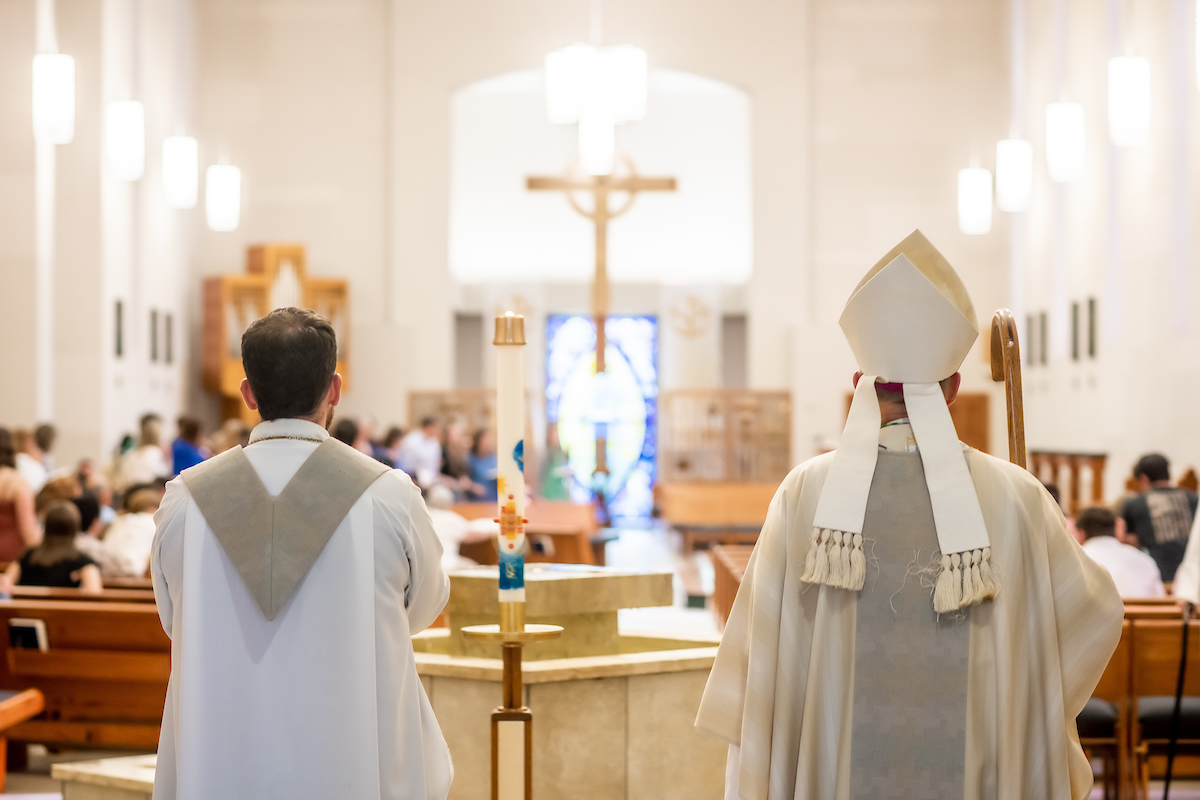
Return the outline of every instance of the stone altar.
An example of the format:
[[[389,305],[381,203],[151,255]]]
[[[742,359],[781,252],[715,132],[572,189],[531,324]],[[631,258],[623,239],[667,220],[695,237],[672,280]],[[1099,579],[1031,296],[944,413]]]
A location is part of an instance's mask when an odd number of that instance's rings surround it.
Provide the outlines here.
[[[717,640],[621,633],[618,623],[618,609],[671,605],[673,598],[671,573],[642,573],[576,565],[526,564],[527,622],[564,625],[563,638],[526,647],[523,667],[527,705],[533,710],[534,797],[544,798],[656,800],[722,798],[726,745],[694,728],[692,723],[716,652]],[[417,668],[451,750],[457,771],[450,800],[471,800],[488,795],[490,784],[490,712],[500,704],[502,667],[498,648],[463,639],[461,627],[494,622],[498,617],[496,566],[451,572],[451,597],[447,608],[450,628],[428,630],[413,637]]]

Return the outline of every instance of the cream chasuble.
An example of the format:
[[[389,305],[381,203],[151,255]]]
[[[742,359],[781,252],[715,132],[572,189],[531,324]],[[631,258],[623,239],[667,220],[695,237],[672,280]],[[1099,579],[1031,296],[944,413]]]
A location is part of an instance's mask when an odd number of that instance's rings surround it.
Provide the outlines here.
[[[894,798],[1063,800],[1086,798],[1092,784],[1092,771],[1078,743],[1075,721],[1117,644],[1124,607],[1109,576],[1069,537],[1061,511],[1029,472],[969,448],[966,458],[990,540],[991,563],[1001,590],[990,600],[950,614],[935,615],[930,599],[937,576],[938,539],[918,452],[881,452],[870,490],[862,536],[867,568],[862,592],[800,581],[813,535],[813,518],[833,453],[813,459],[793,470],[778,490],[742,582],[698,713],[697,725],[735,746],[729,778],[743,800],[837,800]]]
[[[158,515],[151,569],[159,612],[172,644],[172,662],[155,780],[155,800],[209,800],[221,798],[444,800],[452,777],[449,753],[415,668],[410,635],[432,624],[448,599],[449,583],[440,565],[441,548],[418,491],[404,474],[390,470],[332,440],[318,424],[291,419],[265,422],[255,428],[248,448],[228,452],[170,482]]]

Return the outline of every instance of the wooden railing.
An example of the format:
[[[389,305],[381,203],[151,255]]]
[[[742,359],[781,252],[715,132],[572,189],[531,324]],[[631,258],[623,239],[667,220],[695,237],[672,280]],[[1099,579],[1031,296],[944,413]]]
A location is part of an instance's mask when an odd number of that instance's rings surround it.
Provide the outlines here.
[[[791,468],[791,394],[787,391],[763,391],[712,389],[665,391],[660,396],[659,481],[671,483],[703,482],[748,483],[779,483]]]
[[[1061,493],[1065,512],[1072,517],[1087,506],[1104,504],[1104,476],[1108,454],[1098,453],[1084,453],[1031,450],[1029,454],[1029,469],[1041,482],[1057,484]],[[1086,474],[1088,485],[1087,498],[1084,502],[1084,480]]]

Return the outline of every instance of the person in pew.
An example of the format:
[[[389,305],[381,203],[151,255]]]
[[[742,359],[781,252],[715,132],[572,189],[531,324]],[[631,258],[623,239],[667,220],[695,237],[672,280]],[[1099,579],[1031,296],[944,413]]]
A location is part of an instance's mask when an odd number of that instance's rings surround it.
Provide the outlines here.
[[[151,551],[156,529],[154,517],[163,497],[163,492],[152,486],[132,490],[125,504],[125,511],[116,517],[105,533],[102,542],[106,557],[101,570],[106,577],[124,577],[141,578],[146,576],[150,561]]]
[[[446,486],[437,483],[426,492],[426,504],[433,526],[443,548],[442,565],[448,571],[476,565],[475,561],[460,554],[460,546],[464,543],[480,542],[495,538],[498,534],[498,524],[494,529],[486,524],[476,525],[453,510],[455,492]],[[484,518],[485,523],[491,520]]]
[[[26,480],[16,468],[16,448],[12,437],[8,429],[0,428],[0,561],[11,562],[17,559],[24,550],[40,542],[42,535],[36,516],[34,494]]]
[[[1141,491],[1123,504],[1121,512],[1129,535],[1137,538],[1138,546],[1146,549],[1158,565],[1164,582],[1171,583],[1182,560],[1199,502],[1196,493],[1171,485],[1169,460],[1161,454],[1151,453],[1140,458],[1132,471]]]
[[[470,492],[472,501],[493,501],[497,499],[498,472],[495,436],[487,428],[480,428],[474,432],[469,458],[470,479],[473,487]]]
[[[75,545],[78,550],[92,558],[100,570],[102,576],[115,576],[118,570],[101,537],[105,530],[102,518],[102,508],[96,498],[92,495],[86,493],[72,500],[80,514],[80,533],[76,536]]]
[[[40,544],[26,551],[20,558],[9,565],[2,578],[3,591],[10,593],[14,585],[79,588],[86,592],[100,592],[103,588],[100,571],[92,558],[76,548],[75,541],[80,531],[81,515],[72,502],[61,501],[52,505],[46,512],[43,539]]]
[[[155,775],[155,800],[214,800],[218,798],[286,798],[290,800],[445,800],[454,773],[448,749],[416,670],[411,635],[434,623],[449,598],[449,581],[440,563],[442,550],[419,491],[409,478],[329,436],[327,429],[341,396],[335,331],[329,321],[312,311],[283,307],[252,323],[242,336],[241,349],[246,376],[240,388],[247,407],[262,415],[245,448],[234,447],[171,480],[157,516],[150,574],[163,626],[172,643],[172,664]]]
[[[918,798],[925,800],[1020,798],[1024,800],[1082,800],[1091,792],[1093,771],[1079,744],[1075,722],[1119,642],[1124,607],[1110,576],[1068,535],[1061,510],[1029,471],[960,444],[949,411],[961,385],[959,370],[980,329],[966,287],[943,257],[917,230],[877,263],[853,292],[839,320],[861,371],[839,447],[796,467],[779,487],[741,583],[700,705],[696,725],[729,743],[726,797],[747,800]]]
[[[1158,598],[1166,596],[1165,589],[1157,563],[1146,553],[1119,540],[1119,520],[1110,508],[1092,507],[1081,511],[1075,518],[1075,527],[1084,538],[1083,549],[1094,560],[1108,570],[1122,598]]]

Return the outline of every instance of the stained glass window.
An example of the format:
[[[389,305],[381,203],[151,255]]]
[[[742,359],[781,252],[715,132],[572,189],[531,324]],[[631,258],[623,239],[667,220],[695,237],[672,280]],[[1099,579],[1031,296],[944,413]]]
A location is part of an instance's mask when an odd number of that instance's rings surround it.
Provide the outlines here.
[[[653,503],[652,488],[655,477],[657,435],[656,422],[658,384],[657,363],[657,319],[652,316],[634,315],[610,316],[606,322],[605,378],[598,382],[595,369],[596,330],[592,317],[572,315],[549,315],[547,322],[547,420],[557,425],[561,447],[566,451],[571,473],[569,492],[573,502],[591,502],[595,497],[594,488],[603,489],[613,524],[627,524],[650,517]],[[592,485],[595,462],[595,441],[599,432],[606,436],[606,454],[609,476],[599,488]]]

